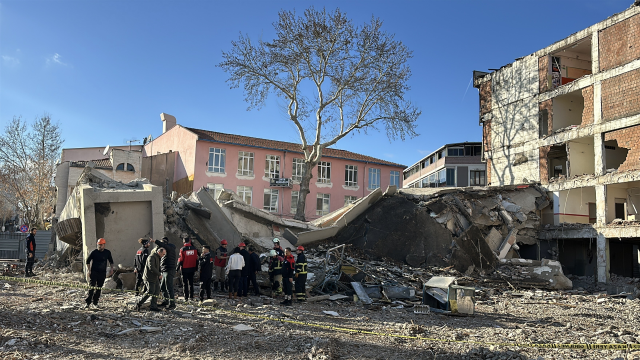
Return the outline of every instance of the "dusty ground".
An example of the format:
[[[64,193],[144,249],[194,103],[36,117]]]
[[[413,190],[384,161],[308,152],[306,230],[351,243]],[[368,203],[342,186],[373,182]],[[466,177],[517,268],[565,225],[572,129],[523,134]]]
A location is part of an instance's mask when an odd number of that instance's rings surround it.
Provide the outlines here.
[[[521,348],[458,343],[444,343],[369,335],[355,334],[237,315],[215,309],[182,304],[173,312],[137,312],[131,309],[134,299],[132,294],[104,293],[101,299],[102,310],[81,310],[86,292],[77,289],[0,281],[0,358],[5,359],[223,359],[579,359],[607,359],[624,358],[625,353],[620,351],[526,349]],[[233,310],[254,314],[302,320],[322,324],[381,332],[478,342],[569,343],[640,343],[639,300],[603,298],[598,301],[598,295],[569,295],[565,293],[524,290],[517,296],[509,292],[487,289],[476,307],[477,313],[474,317],[457,317],[438,314],[418,315],[408,308],[376,307],[366,309],[349,301],[326,301],[284,307],[266,297],[253,297],[236,302],[226,300],[222,293],[217,297],[218,309]],[[59,271],[41,274],[37,279],[81,284],[82,275]],[[250,325],[254,330],[239,332],[231,329],[238,324]],[[145,326],[160,327],[161,331],[148,333],[138,330]],[[323,310],[337,311],[340,316],[334,317],[323,314]],[[627,358],[640,358],[640,352],[631,352]],[[117,334],[128,329],[135,329],[125,334]]]

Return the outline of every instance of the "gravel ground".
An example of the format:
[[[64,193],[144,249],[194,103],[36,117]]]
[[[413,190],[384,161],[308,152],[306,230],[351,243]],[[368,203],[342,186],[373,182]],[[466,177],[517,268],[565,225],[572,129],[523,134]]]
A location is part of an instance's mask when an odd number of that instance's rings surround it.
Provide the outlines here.
[[[640,343],[640,325],[637,317],[640,300],[617,299],[602,295],[524,290],[516,292],[489,289],[480,295],[474,316],[464,317],[439,314],[414,314],[411,308],[394,308],[390,306],[374,306],[368,309],[351,301],[322,301],[314,303],[296,303],[291,307],[280,306],[278,301],[264,296],[246,298],[241,301],[228,301],[222,293],[216,296],[216,307],[201,308],[195,303],[178,305],[176,311],[149,312],[132,310],[134,295],[118,293],[103,293],[101,300],[102,309],[82,310],[85,291],[64,287],[52,287],[0,280],[0,359],[170,359],[179,357],[185,359],[612,359],[620,358],[640,359],[640,351],[627,354],[622,351],[535,349],[477,344],[504,342],[519,343]],[[450,343],[349,333],[233,314],[222,310],[232,310],[269,317],[306,321],[327,325],[414,336],[474,342],[470,343]],[[81,284],[82,278],[79,274],[46,272],[36,279]],[[232,328],[240,324],[251,326],[254,330],[236,331]],[[338,317],[323,314],[324,309],[338,312]],[[157,332],[144,332],[143,327],[159,328]]]

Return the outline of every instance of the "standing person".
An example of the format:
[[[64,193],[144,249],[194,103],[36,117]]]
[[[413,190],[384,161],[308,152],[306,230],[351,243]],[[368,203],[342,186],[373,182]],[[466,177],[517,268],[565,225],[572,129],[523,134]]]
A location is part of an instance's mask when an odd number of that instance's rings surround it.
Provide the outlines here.
[[[216,280],[214,284],[214,291],[218,291],[218,284],[220,284],[220,291],[223,292],[225,291],[225,269],[227,265],[228,258],[227,245],[227,241],[223,239],[221,242],[221,246],[216,250],[214,262]]]
[[[144,285],[143,275],[145,268],[146,262],[150,252],[149,248],[151,243],[149,239],[140,238],[138,241],[142,246],[136,253],[134,260],[134,273],[136,274],[135,295],[138,296],[140,292],[140,287]],[[145,290],[143,287],[142,291],[144,294]]]
[[[166,255],[161,258],[161,263],[160,267],[162,274],[161,289],[164,299],[160,306],[168,306],[167,310],[172,310],[176,307],[175,303],[174,280],[176,272],[176,249],[175,245],[170,243],[167,237],[164,237],[160,240],[150,240],[153,242],[159,247],[166,249]]]
[[[274,250],[276,251],[277,255],[283,258],[284,258],[285,254],[285,253],[281,246],[278,238],[274,238],[273,240],[274,244]]]
[[[197,269],[198,253],[197,249],[192,244],[190,238],[187,237],[183,239],[184,243],[183,247],[180,249],[176,273],[180,268],[182,271],[183,286],[185,302],[194,298],[194,292],[193,283],[194,275]]]
[[[151,255],[148,258],[145,264],[143,278],[144,278],[146,291],[142,297],[136,304],[136,309],[138,312],[144,303],[151,295],[150,308],[151,311],[160,311],[157,304],[157,299],[160,292],[160,280],[163,278],[160,269],[161,258],[166,257],[166,249],[158,247],[153,250]]]
[[[211,299],[211,286],[213,271],[213,259],[212,255],[210,251],[210,246],[204,244],[202,254],[199,259],[200,276],[200,280],[201,284],[199,296],[201,303],[204,299],[205,291],[206,293],[207,299]]]
[[[27,237],[25,246],[26,256],[25,273],[25,277],[31,277],[36,275],[33,272],[33,267],[35,260],[35,255],[36,245],[35,236],[37,232],[37,228],[31,228],[30,233]]]
[[[284,258],[277,255],[276,249],[270,251],[270,253],[269,276],[271,284],[272,296],[282,294],[282,265]]]
[[[228,275],[229,281],[229,298],[231,299],[233,294],[234,301],[239,290],[239,284],[242,270],[245,265],[243,256],[240,253],[240,249],[236,247],[233,253],[229,258],[228,264],[226,270],[226,275]]]
[[[240,286],[239,297],[248,297],[248,280],[250,273],[250,255],[246,248],[246,244],[242,241],[238,246],[240,249],[240,253],[243,257],[245,265],[242,269],[241,275]]]
[[[303,246],[297,246],[297,256],[295,266],[295,293],[297,301],[306,301],[306,291],[307,269],[307,262]]]
[[[250,255],[249,262],[249,282],[252,284],[255,296],[260,296],[260,290],[256,278],[258,271],[261,271],[261,263],[259,255],[255,251],[254,247],[249,247],[248,251]]]
[[[285,253],[285,259],[282,265],[282,279],[284,288],[285,296],[285,300],[280,303],[281,305],[292,306],[292,300],[293,280],[295,269],[295,260],[291,252],[291,248],[286,248]]]
[[[105,248],[106,244],[106,240],[103,237],[97,240],[97,249],[94,249],[89,255],[86,260],[88,267],[89,286],[94,287],[102,288],[102,287],[107,276],[107,262],[111,264],[111,267],[109,277],[113,274],[113,266],[114,262],[110,251]],[[93,288],[88,291],[86,301],[86,309],[89,309],[91,302],[96,307],[98,307],[98,303],[101,293],[101,289],[94,290]]]

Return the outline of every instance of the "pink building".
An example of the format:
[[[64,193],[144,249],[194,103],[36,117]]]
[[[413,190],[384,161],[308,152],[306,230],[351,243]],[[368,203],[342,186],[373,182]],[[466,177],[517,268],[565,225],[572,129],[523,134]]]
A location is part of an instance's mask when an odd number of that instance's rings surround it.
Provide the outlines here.
[[[170,152],[177,152],[174,174],[174,189],[182,193],[206,187],[217,193],[223,188],[237,193],[247,204],[282,216],[291,217],[295,214],[302,168],[303,155],[298,144],[222,133],[185,127],[176,124],[175,117],[162,113],[163,134],[144,146],[145,157]],[[368,194],[379,187],[385,188],[390,185],[402,186],[402,171],[406,166],[347,151],[328,148],[323,151],[322,161],[314,170],[306,203],[305,216],[309,219],[320,217]]]

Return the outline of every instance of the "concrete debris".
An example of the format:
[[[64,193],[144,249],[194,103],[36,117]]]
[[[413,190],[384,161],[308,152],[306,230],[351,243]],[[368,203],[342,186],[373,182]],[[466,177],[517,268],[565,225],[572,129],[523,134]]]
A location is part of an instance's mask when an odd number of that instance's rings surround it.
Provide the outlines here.
[[[254,328],[250,326],[242,324],[239,324],[231,328],[235,331],[241,332],[244,331],[249,331],[254,330]]]
[[[326,310],[322,312],[325,313],[323,314],[330,315],[336,317],[340,316],[337,312],[333,311],[328,311]]]
[[[573,285],[571,280],[563,274],[561,263],[555,260],[543,259],[542,261],[523,259],[502,259],[497,269],[497,273],[510,279],[511,283],[526,287],[541,287],[558,290],[565,290],[572,289]]]
[[[142,327],[139,330],[147,333],[162,332],[162,328],[161,327],[157,327],[146,326]]]

